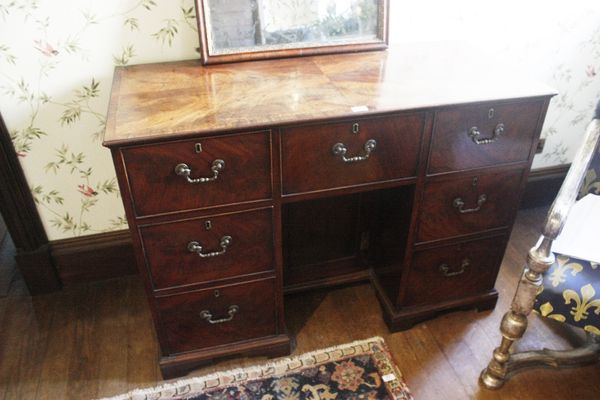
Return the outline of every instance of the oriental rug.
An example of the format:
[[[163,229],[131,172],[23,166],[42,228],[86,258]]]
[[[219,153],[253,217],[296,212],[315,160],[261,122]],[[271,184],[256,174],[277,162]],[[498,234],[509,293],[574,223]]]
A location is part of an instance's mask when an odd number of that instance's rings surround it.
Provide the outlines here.
[[[355,342],[278,360],[267,364],[221,372],[201,377],[192,378],[149,389],[138,389],[123,395],[110,398],[110,400],[161,400],[165,399],[224,400],[379,400],[408,400],[412,397],[382,338],[375,337],[370,339]]]

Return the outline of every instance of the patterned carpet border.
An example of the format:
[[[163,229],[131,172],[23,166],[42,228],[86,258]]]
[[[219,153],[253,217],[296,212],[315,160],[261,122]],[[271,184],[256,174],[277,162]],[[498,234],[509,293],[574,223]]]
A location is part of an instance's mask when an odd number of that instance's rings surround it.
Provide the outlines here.
[[[338,365],[349,362],[348,360],[367,356],[375,364],[378,383],[386,393],[385,398],[392,400],[409,400],[413,399],[399,369],[395,363],[384,341],[380,336],[372,338],[318,350],[292,357],[284,358],[262,365],[224,371],[200,377],[195,377],[148,389],[137,389],[122,395],[103,399],[106,400],[166,400],[195,398],[208,393],[207,398],[214,398],[210,393],[215,393],[221,390],[271,379],[278,380],[291,375],[302,374],[309,370],[322,369],[329,364]],[[364,395],[351,395],[345,394],[335,399],[355,398],[360,399],[379,399],[383,397],[368,397]],[[314,398],[309,394],[308,398]]]

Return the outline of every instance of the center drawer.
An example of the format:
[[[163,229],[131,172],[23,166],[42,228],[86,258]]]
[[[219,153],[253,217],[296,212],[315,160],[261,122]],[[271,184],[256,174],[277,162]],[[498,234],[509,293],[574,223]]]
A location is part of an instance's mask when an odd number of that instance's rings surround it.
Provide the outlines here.
[[[257,273],[273,269],[273,245],[272,208],[198,218],[139,227],[139,231],[145,252],[146,263],[151,276],[152,283],[155,290]]]
[[[143,216],[179,211],[199,209],[213,206],[268,199],[271,199],[271,145],[269,132],[252,133],[212,137],[125,148],[122,152],[136,215]]]
[[[331,124],[283,128],[281,138],[281,155],[283,194],[290,194],[324,190],[412,177],[416,175],[417,162],[423,127],[424,114],[411,114],[407,115],[383,117]]]
[[[236,342],[259,337],[264,337],[277,334],[275,292],[275,278],[227,286],[220,286],[184,294],[156,298],[161,327],[166,339],[169,354],[174,354]]]

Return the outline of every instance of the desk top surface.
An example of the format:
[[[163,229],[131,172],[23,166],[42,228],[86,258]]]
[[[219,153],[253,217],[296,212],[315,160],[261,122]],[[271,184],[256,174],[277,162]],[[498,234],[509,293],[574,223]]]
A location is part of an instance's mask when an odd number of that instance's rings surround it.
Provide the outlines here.
[[[116,67],[104,140],[104,144],[110,146],[120,144],[221,131],[247,129],[325,119],[363,116],[369,114],[420,109],[450,105],[497,100],[549,96],[556,94],[549,86],[514,74],[488,57],[479,55],[471,48],[451,43],[422,43],[392,47],[386,51],[331,55],[202,66],[198,60],[120,67]]]

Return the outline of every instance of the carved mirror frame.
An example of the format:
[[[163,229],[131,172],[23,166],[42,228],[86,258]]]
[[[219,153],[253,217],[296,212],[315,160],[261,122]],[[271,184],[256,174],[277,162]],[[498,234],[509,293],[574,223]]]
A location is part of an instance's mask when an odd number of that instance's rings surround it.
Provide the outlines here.
[[[324,54],[344,53],[387,49],[388,45],[389,13],[389,0],[378,0],[378,31],[376,40],[354,41],[348,43],[332,42],[326,42],[316,45],[309,43],[310,47],[302,47],[302,43],[294,44],[269,45],[259,46],[253,48],[237,48],[216,54],[212,50],[210,28],[211,21],[208,20],[207,5],[209,0],[195,0],[198,29],[200,44],[199,50],[201,57],[201,61],[204,65],[279,58]]]

